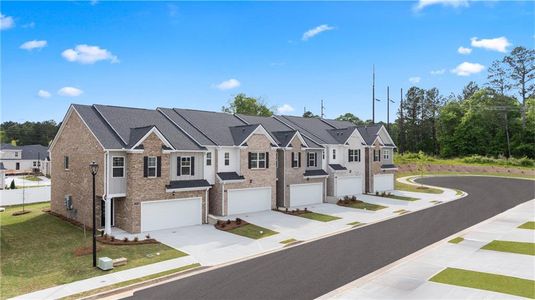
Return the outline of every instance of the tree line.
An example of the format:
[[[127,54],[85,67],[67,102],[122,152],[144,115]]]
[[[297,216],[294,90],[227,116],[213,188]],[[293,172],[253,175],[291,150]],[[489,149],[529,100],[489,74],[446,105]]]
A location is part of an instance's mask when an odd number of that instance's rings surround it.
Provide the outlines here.
[[[0,141],[2,144],[7,143],[20,146],[24,145],[39,144],[44,146],[48,146],[55,136],[59,128],[59,124],[52,120],[47,121],[37,122],[28,122],[20,123],[11,121],[7,121],[0,124]]]

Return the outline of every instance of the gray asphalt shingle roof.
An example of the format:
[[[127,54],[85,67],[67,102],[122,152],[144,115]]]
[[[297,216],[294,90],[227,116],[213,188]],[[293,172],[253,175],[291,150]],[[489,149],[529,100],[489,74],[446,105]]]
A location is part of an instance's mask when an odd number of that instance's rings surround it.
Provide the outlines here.
[[[219,146],[231,146],[240,145],[235,143],[235,138],[230,128],[237,126],[248,125],[232,114],[219,112],[214,112],[194,110],[184,109],[174,109],[176,112],[189,122],[201,132],[207,136]]]
[[[117,133],[122,139],[125,144],[131,145],[131,133],[138,134],[138,131],[133,131],[130,129],[137,128],[155,126],[175,149],[186,150],[201,150],[206,149],[199,145],[184,133],[180,130],[161,113],[155,110],[99,105],[94,105],[94,107],[102,116],[105,120]]]
[[[183,117],[179,114],[173,109],[167,108],[157,108],[176,124],[195,139],[199,144],[206,146],[212,146],[217,145],[213,141],[209,139],[206,135],[195,127]]]
[[[339,144],[338,140],[327,131],[334,128],[328,124],[317,118],[308,118],[293,116],[280,116],[281,120],[287,123],[294,128],[302,132],[306,135],[313,139],[325,144]]]
[[[5,150],[21,150],[21,158],[11,159],[9,160],[15,160],[19,159],[26,160],[46,160],[49,156],[48,151],[48,147],[39,144],[31,145],[18,146],[14,146],[10,144],[1,144],[0,149]]]
[[[100,116],[93,106],[86,105],[72,104],[73,107],[78,113],[82,119],[87,125],[105,149],[122,149],[125,145],[113,131],[103,118]]]

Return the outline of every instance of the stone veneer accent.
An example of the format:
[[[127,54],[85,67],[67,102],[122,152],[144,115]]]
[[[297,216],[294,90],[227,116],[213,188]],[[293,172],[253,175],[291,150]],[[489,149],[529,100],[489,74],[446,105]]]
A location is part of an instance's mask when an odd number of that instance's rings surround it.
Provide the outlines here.
[[[166,192],[165,185],[169,184],[170,178],[170,154],[163,152],[162,147],[163,143],[156,134],[152,133],[143,141],[143,151],[138,153],[127,153],[127,198],[120,199],[115,202],[116,218],[116,225],[127,231],[135,233],[139,232],[141,228],[141,202],[170,199],[198,197],[202,197],[203,222],[207,224],[206,206],[207,202],[205,190],[197,191],[173,192]],[[148,177],[143,177],[143,170],[144,156],[161,156],[161,177],[150,178]]]
[[[72,112],[65,121],[61,134],[57,136],[55,144],[50,153],[52,166],[51,179],[51,210],[68,218],[73,219],[92,228],[92,176],[90,173],[89,164],[93,161],[99,164],[99,171],[96,176],[96,194],[97,200],[96,221],[97,227],[100,227],[100,201],[103,193],[104,181],[104,150],[89,129],[85,125],[76,111],[72,108]],[[71,194],[73,203],[73,210],[67,210],[64,204],[64,197]],[[69,170],[64,170],[64,156],[69,156]]]
[[[224,215],[228,208],[227,190],[232,189],[237,189],[261,187],[271,187],[272,191],[272,208],[276,208],[276,150],[272,148],[271,143],[265,135],[261,134],[253,134],[247,141],[248,146],[240,150],[240,174],[246,179],[242,182],[238,183],[232,183],[222,184],[217,178],[210,194],[210,213],[217,215]],[[269,168],[263,169],[248,169],[248,152],[256,152],[269,152]],[[224,193],[223,206],[220,204]]]
[[[315,183],[323,183],[323,188],[325,191],[325,178],[309,178],[308,180],[303,175],[306,169],[307,161],[307,155],[305,150],[302,146],[301,141],[296,137],[290,142],[291,150],[286,150],[282,152],[284,156],[284,165],[278,167],[283,167],[285,176],[283,179],[279,178],[279,181],[283,181],[283,186],[279,185],[279,187],[282,187],[284,191],[284,207],[291,207],[290,190],[290,185],[294,184]],[[301,153],[301,168],[292,168],[292,152]],[[324,194],[322,195],[323,201],[325,201]],[[282,203],[279,198],[279,203]]]

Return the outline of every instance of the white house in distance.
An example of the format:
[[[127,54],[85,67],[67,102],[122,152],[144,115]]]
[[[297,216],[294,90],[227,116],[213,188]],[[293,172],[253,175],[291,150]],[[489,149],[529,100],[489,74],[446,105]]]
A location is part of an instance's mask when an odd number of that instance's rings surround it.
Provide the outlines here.
[[[0,161],[6,169],[5,172],[9,175],[24,174],[38,172],[44,175],[50,175],[50,159],[48,153],[48,147],[39,145],[14,146],[10,144],[2,144],[0,147]]]

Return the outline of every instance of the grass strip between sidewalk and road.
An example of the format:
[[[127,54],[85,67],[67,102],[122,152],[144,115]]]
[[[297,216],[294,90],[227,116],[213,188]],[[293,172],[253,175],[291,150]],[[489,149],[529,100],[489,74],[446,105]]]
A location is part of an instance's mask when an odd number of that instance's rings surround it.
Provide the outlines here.
[[[432,277],[429,281],[446,284],[478,289],[513,295],[523,297],[535,299],[535,281],[526,279],[489,273],[453,268],[446,268],[446,269]]]
[[[464,238],[462,237],[458,237],[454,238],[448,241],[448,243],[457,244],[458,244],[463,241],[464,241]]]
[[[239,235],[253,239],[259,239],[277,234],[278,234],[278,232],[249,223],[245,225],[226,231],[235,234]]]
[[[307,213],[300,214],[297,216],[313,220],[324,222],[328,222],[340,219],[339,217],[324,214],[312,212],[305,212]]]
[[[488,250],[504,252],[520,254],[535,256],[535,243],[522,242],[508,241],[494,240],[481,248],[481,249]],[[534,288],[535,290],[535,285]]]
[[[442,194],[444,190],[425,186],[417,186],[404,183],[395,180],[395,189],[397,190],[401,190],[405,191],[422,193],[437,194]],[[402,176],[397,176],[400,177]]]
[[[519,226],[517,227],[521,229],[526,229],[535,230],[535,223],[534,221],[531,221],[527,222]]]
[[[415,201],[420,200],[419,198],[415,198],[406,196],[403,196],[391,194],[392,195],[386,195],[382,197],[384,197],[398,200],[407,201]]]
[[[191,270],[202,266],[198,263],[192,264],[173,269],[142,277],[121,282],[114,284],[91,290],[84,292],[61,298],[61,300],[71,300],[83,298],[109,291],[123,287],[150,280],[177,274],[177,273],[181,273],[187,270]]]

